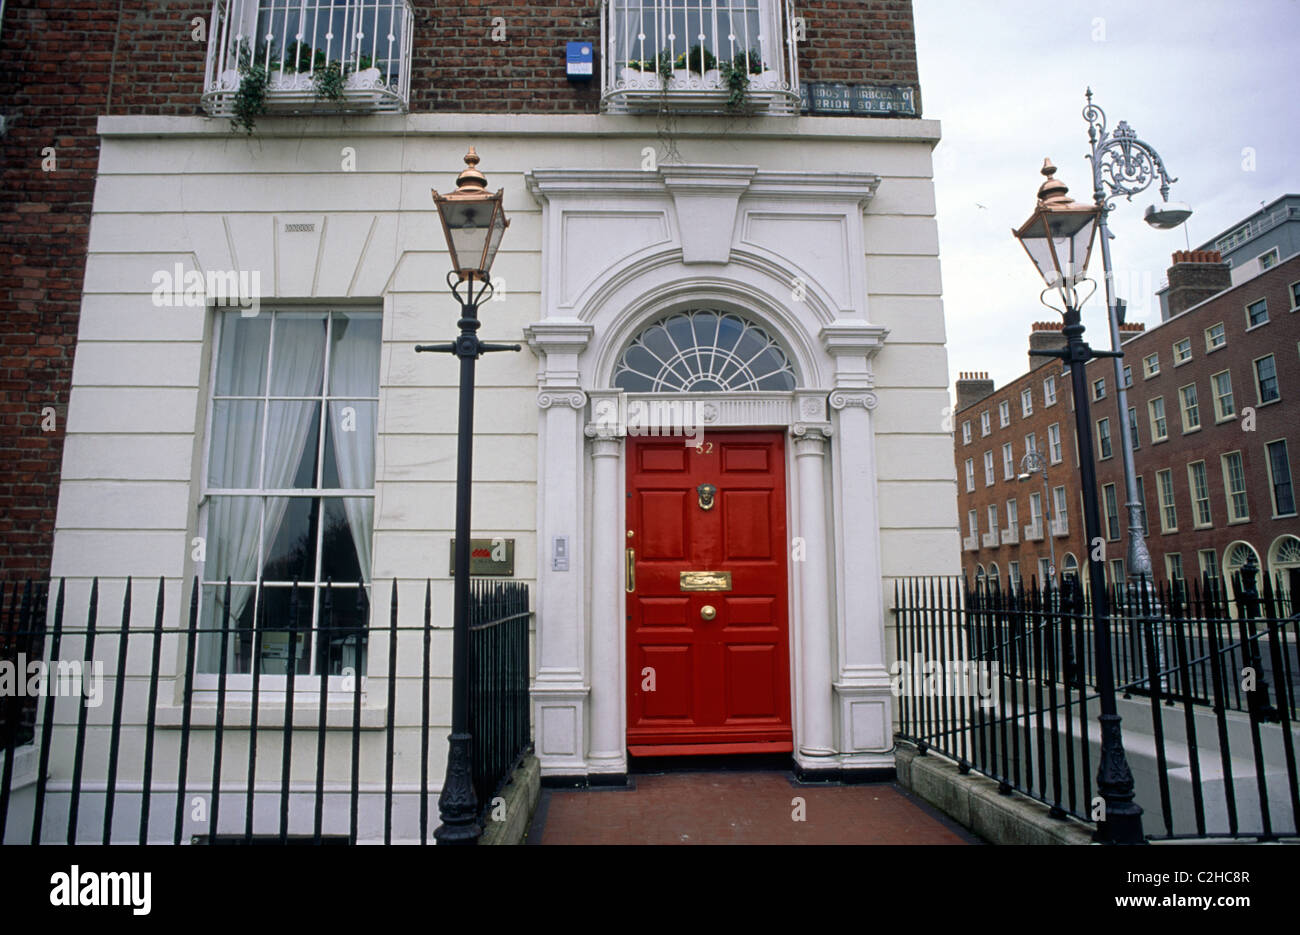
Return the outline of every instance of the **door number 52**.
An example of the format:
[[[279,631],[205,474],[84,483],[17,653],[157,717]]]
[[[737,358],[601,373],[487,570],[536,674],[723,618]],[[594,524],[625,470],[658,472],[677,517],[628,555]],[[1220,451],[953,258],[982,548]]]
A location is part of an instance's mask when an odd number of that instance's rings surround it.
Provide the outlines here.
[[[695,452],[702,454],[708,454],[712,452],[713,448],[713,442],[703,442],[695,445]]]

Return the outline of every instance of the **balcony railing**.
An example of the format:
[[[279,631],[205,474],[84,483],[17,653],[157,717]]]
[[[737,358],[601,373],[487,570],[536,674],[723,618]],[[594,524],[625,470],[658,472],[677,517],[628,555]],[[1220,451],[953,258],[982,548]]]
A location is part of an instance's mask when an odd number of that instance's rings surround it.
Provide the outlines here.
[[[231,116],[245,73],[258,68],[266,73],[265,101],[267,112],[361,113],[405,112],[408,107],[413,14],[408,0],[215,0],[212,14],[202,107],[213,116]]]
[[[791,0],[602,0],[602,109],[611,113],[655,112],[661,109],[715,114],[738,109],[770,114],[798,115],[800,105],[795,25]]]
[[[1001,530],[1001,540],[1002,544],[1014,544],[1018,542],[1018,529],[1014,526]]]
[[[1023,536],[1026,541],[1041,541],[1043,538],[1043,525],[1041,519],[1030,522],[1024,525],[1023,530]]]

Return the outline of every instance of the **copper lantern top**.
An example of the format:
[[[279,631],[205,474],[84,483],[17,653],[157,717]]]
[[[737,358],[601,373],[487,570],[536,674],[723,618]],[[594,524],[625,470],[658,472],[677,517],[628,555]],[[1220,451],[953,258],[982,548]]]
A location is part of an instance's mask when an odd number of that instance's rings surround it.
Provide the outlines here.
[[[486,281],[503,235],[509,223],[503,210],[503,188],[494,194],[487,192],[487,179],[477,168],[480,158],[472,145],[464,158],[466,167],[457,178],[457,188],[445,196],[434,190],[432,195],[442,223],[455,273],[462,280],[472,277]]]

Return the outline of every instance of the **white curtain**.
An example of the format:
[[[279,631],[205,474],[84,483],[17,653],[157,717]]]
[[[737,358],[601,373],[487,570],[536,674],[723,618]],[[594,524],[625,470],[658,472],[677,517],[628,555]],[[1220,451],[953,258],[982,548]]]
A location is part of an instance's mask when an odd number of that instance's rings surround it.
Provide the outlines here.
[[[372,397],[378,395],[378,379],[380,320],[376,317],[348,318],[337,314],[334,323],[335,334],[331,354],[330,396],[335,397]],[[375,428],[377,404],[373,401],[336,399],[329,403],[330,434],[341,487],[345,489],[371,489],[374,483],[374,462]],[[371,574],[372,546],[373,498],[348,497],[343,503],[363,579],[368,584]],[[346,408],[354,410],[354,417],[345,423]]]
[[[307,396],[320,394],[324,366],[325,324],[322,316],[293,317],[277,316],[271,378],[271,396]],[[264,487],[268,489],[291,488],[308,444],[316,444],[318,425],[314,415],[317,403],[311,400],[273,401],[268,406],[266,440]],[[268,550],[275,541],[289,504],[287,498],[267,497],[263,542]]]

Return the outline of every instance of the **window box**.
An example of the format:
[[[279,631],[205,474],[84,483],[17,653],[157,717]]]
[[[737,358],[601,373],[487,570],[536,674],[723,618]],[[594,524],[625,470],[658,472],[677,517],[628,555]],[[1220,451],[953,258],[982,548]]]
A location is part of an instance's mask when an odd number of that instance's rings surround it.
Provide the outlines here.
[[[259,64],[267,71],[266,113],[406,113],[409,101],[411,47],[414,17],[407,0],[217,0],[210,32],[202,106],[212,116],[233,116],[241,79],[241,64]],[[335,96],[323,95],[318,86],[321,73],[336,68],[342,83]]]
[[[798,115],[800,102],[794,21],[789,0],[701,0],[699,4],[668,0],[604,0],[602,11],[602,110],[609,113],[655,112],[665,107],[676,112],[723,113],[736,109],[723,67],[729,63],[747,77],[743,93],[747,108],[764,114]]]

